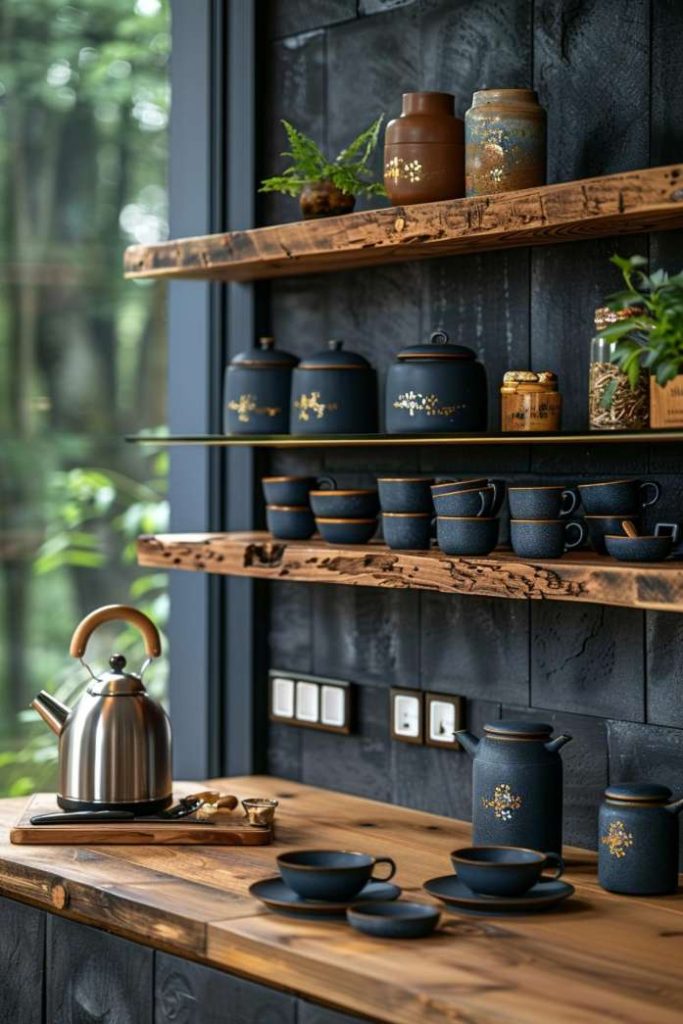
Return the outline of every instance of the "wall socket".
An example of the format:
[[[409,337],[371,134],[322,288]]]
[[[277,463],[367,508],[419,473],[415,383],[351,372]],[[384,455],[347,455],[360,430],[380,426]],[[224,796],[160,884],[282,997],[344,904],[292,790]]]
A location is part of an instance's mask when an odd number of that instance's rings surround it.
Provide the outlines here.
[[[426,693],[420,690],[392,688],[390,692],[390,730],[391,738],[399,741],[453,749],[459,749],[460,745],[453,733],[464,727],[464,698],[448,694]]]
[[[270,719],[285,724],[347,734],[351,732],[351,686],[349,682],[272,669],[269,673]]]

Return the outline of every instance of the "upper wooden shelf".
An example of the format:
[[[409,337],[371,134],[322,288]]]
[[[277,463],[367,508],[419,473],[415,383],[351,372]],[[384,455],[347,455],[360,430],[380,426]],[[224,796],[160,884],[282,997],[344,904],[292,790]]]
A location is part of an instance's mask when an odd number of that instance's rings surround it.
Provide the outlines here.
[[[129,442],[166,446],[200,446],[278,448],[304,448],[434,446],[548,445],[643,443],[683,443],[683,430],[644,430],[627,432],[542,433],[428,434],[402,435],[375,434],[333,435],[203,435],[134,435],[127,438]]]
[[[138,564],[145,566],[308,583],[328,583],[396,589],[430,590],[445,593],[518,599],[561,600],[683,613],[683,562],[674,561],[652,564],[627,564],[586,551],[570,552],[558,559],[531,560],[520,558],[511,551],[500,549],[484,557],[449,557],[436,548],[426,551],[396,551],[379,542],[361,545],[333,545],[316,538],[306,541],[281,541],[264,532],[177,534],[139,537],[137,545]]]
[[[129,247],[123,261],[127,278],[165,277],[228,281],[244,281],[323,272],[465,253],[669,229],[683,226],[683,163],[494,195],[375,210],[328,218]]]

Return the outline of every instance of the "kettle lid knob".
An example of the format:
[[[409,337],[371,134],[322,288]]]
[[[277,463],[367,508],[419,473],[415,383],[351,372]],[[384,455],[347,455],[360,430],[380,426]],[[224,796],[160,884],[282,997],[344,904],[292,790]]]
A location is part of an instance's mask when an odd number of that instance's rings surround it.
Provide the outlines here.
[[[109,662],[110,666],[114,672],[123,672],[123,671],[127,664],[126,659],[122,654],[114,654],[110,657]]]

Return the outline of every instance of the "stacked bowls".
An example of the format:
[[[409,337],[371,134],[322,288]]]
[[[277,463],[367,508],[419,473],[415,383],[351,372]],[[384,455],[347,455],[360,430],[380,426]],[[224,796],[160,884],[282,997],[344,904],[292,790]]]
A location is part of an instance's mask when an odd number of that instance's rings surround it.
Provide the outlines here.
[[[382,511],[382,523],[384,539],[389,548],[398,549],[426,550],[430,547],[434,511],[430,487],[433,481],[426,477],[378,477],[379,498]]]
[[[368,542],[376,531],[379,506],[377,491],[373,489],[360,488],[330,490],[311,490],[310,501],[317,528],[324,540],[332,544],[363,544]]]
[[[503,480],[482,478],[457,481],[441,481],[431,487],[432,497],[437,516],[437,540],[439,548],[447,555],[475,556],[488,554],[498,544],[499,529],[498,515],[505,495],[505,484]]]

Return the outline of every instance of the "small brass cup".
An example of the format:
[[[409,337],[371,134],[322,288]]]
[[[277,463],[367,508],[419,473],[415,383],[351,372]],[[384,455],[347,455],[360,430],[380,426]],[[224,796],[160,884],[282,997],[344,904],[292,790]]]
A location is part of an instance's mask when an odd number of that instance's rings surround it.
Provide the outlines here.
[[[272,825],[275,817],[275,812],[278,805],[278,801],[264,798],[250,798],[242,800],[242,805],[245,811],[246,816],[250,825],[263,827]]]

